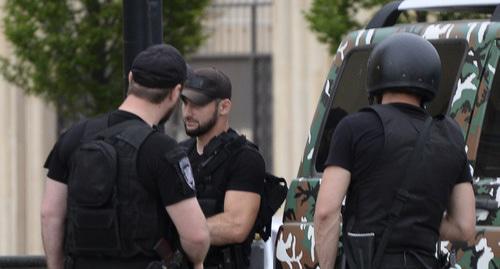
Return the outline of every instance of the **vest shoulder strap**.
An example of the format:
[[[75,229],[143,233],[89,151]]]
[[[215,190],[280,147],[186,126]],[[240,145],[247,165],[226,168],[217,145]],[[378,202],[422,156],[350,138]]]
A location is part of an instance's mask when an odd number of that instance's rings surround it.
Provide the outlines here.
[[[206,160],[200,164],[200,170],[205,174],[210,174],[214,171],[228,159],[242,149],[249,143],[244,135],[235,136],[237,137],[230,138],[227,140],[222,140],[219,145],[208,152],[208,156]]]
[[[118,135],[123,140],[130,144],[135,148],[138,149],[143,142],[154,130],[144,122],[136,119],[131,120],[127,120],[109,127],[109,113],[100,117],[93,119],[89,119],[86,123],[84,134],[81,142],[87,142],[96,139],[105,140]]]

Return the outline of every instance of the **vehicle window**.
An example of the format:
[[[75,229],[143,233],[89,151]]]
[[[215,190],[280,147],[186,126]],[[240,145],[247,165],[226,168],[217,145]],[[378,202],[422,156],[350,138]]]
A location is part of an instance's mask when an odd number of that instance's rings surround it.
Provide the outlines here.
[[[317,172],[322,172],[324,169],[324,163],[328,155],[328,150],[332,135],[339,121],[348,114],[353,113],[368,105],[367,94],[365,87],[366,75],[366,62],[373,47],[361,47],[353,50],[347,55],[342,66],[338,84],[331,93],[334,97],[329,107],[329,111],[323,126],[319,141],[319,146],[316,151],[315,162],[315,167]],[[464,58],[467,45],[466,40],[437,40],[431,42],[436,48],[440,56],[442,64],[442,76],[438,95],[428,107],[428,111],[433,115],[443,114],[447,112],[453,90],[457,81],[458,71]]]
[[[489,99],[487,103],[486,110],[477,153],[476,164],[474,171],[475,176],[480,177],[500,177],[500,77],[499,73],[496,73],[494,78],[492,91]],[[500,64],[497,64],[497,70],[500,68]]]

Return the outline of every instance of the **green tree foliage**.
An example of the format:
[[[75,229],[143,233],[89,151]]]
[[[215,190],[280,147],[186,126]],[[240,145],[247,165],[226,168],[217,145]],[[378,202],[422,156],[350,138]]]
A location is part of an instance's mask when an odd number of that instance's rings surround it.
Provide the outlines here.
[[[311,30],[317,33],[318,38],[320,42],[328,44],[330,53],[333,54],[335,53],[343,35],[349,31],[361,27],[360,22],[355,19],[355,16],[360,9],[366,9],[376,7],[388,2],[388,0],[359,0],[355,1],[351,0],[313,0],[310,10],[305,12],[305,16],[309,24]]]
[[[122,0],[67,0],[53,1],[7,0],[5,6],[4,28],[6,37],[12,45],[12,55],[1,59],[1,73],[7,80],[30,94],[41,96],[54,103],[61,114],[70,118],[92,115],[108,111],[119,104],[123,96],[122,73],[123,41]],[[210,0],[187,1],[183,0],[168,0],[163,3],[164,41],[175,46],[183,53],[193,52],[203,41],[201,22],[203,11]]]
[[[348,33],[349,31],[363,27],[366,21],[360,22],[356,20],[356,14],[362,9],[370,11],[375,11],[385,4],[391,2],[391,0],[313,0],[312,4],[310,9],[304,13],[306,19],[309,23],[310,29],[316,33],[319,41],[328,44],[330,53],[335,54],[344,34]],[[412,11],[408,12],[403,12],[398,19],[399,23],[418,22],[425,22],[431,20],[450,20],[473,19],[487,19],[491,14],[469,12],[457,12],[451,10],[447,12],[443,12],[431,11],[433,12],[422,11],[416,12]]]

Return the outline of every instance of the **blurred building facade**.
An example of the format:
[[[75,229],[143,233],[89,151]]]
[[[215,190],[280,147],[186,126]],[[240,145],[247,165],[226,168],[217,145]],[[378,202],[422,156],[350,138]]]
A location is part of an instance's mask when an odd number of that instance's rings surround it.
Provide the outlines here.
[[[56,139],[57,119],[55,109],[39,98],[24,95],[21,90],[0,79],[0,87],[2,95],[0,99],[0,154],[0,255],[41,254],[42,250],[40,222],[40,205],[43,187],[45,172],[42,166],[48,152]],[[12,52],[3,34],[0,34],[0,55],[8,55]],[[5,0],[0,0],[0,7],[4,5]],[[3,16],[3,8],[0,8],[0,16]]]
[[[204,23],[208,39],[198,52],[188,58],[193,68],[214,66],[227,74],[232,80],[234,109],[230,124],[259,145],[265,156],[269,170],[280,176],[290,179],[296,175],[317,101],[332,59],[325,45],[320,44],[308,28],[303,13],[313,0],[214,0],[207,13]],[[3,96],[0,101],[0,152],[0,255],[42,254],[40,223],[40,205],[45,174],[43,163],[57,136],[57,116],[53,107],[38,98],[24,95],[22,91],[0,80]],[[175,137],[183,137],[183,127],[178,116],[166,129],[173,131]],[[0,54],[7,55],[11,49],[0,33]],[[1,7],[5,0],[0,0]]]

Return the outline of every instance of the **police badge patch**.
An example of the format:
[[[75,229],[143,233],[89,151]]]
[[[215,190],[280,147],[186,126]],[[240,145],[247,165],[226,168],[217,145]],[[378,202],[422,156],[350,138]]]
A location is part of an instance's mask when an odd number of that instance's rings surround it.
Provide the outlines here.
[[[190,187],[191,189],[195,190],[195,183],[191,167],[189,160],[187,157],[183,157],[179,162],[179,166],[181,171],[183,175],[183,177],[186,182]]]

